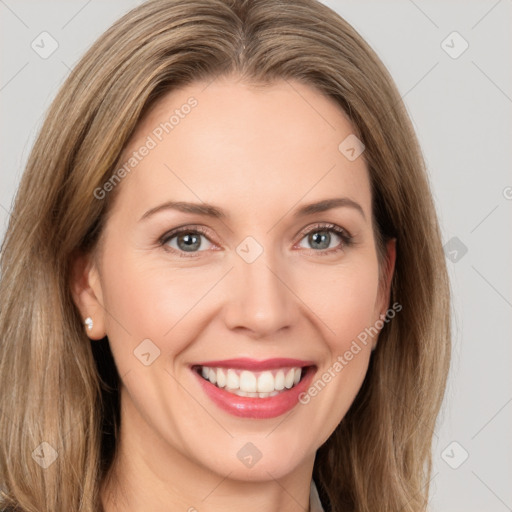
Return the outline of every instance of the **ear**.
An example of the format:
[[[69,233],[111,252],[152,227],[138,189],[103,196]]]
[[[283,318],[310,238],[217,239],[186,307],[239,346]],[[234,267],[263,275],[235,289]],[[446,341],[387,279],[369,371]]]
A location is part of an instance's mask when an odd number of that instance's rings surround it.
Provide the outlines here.
[[[96,340],[102,339],[106,336],[105,325],[105,310],[103,306],[103,295],[99,270],[93,255],[89,254],[85,255],[81,254],[75,256],[72,262],[70,287],[73,299],[81,314],[85,331],[89,338]],[[85,328],[85,319],[89,317],[93,320],[93,325],[91,329]]]
[[[385,258],[380,281],[378,298],[376,304],[376,313],[379,318],[384,319],[389,306],[391,290],[391,285],[395,269],[396,255],[396,238],[393,238],[386,243],[385,252]],[[375,349],[378,340],[378,336],[374,340],[374,344],[372,350]]]

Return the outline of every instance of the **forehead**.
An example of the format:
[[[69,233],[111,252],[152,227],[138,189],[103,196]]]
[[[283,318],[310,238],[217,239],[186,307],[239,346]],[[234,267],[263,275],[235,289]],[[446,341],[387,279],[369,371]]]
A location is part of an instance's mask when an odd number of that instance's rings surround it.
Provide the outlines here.
[[[358,201],[370,213],[371,193],[364,155],[352,161],[340,147],[347,138],[354,137],[354,127],[338,104],[310,86],[284,79],[264,87],[254,87],[226,77],[210,83],[195,83],[169,93],[161,98],[140,124],[121,158],[121,165],[126,164],[130,171],[123,181],[121,195],[142,208],[151,207],[154,202],[178,199],[223,204],[229,201],[230,209],[261,211],[266,208],[283,207],[329,197],[346,196]]]

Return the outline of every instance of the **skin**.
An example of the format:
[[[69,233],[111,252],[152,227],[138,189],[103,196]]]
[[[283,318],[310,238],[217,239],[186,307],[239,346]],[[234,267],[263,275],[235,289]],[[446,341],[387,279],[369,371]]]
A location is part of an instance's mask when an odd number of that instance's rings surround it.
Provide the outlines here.
[[[199,104],[123,179],[96,252],[77,260],[73,294],[83,317],[91,316],[95,324],[88,337],[99,340],[107,334],[121,380],[121,431],[114,473],[116,481],[105,486],[102,494],[105,511],[272,511],[291,512],[307,510],[315,452],[331,434],[352,403],[364,379],[375,337],[306,405],[298,404],[290,413],[271,419],[238,418],[218,408],[204,393],[189,367],[194,362],[242,357],[258,359],[289,357],[315,361],[318,371],[315,380],[349,349],[353,339],[388,309],[389,289],[395,261],[395,242],[387,244],[388,263],[379,289],[379,268],[372,224],[370,181],[363,156],[350,162],[337,148],[355,130],[340,108],[313,88],[293,81],[279,81],[264,89],[243,84],[237,77],[226,77],[210,84],[196,83],[166,95],[140,124],[120,161],[124,161],[143,144],[152,131],[193,95]],[[190,259],[171,252],[184,246],[175,238],[165,246],[157,242],[167,231],[185,225],[209,230]],[[224,220],[167,209],[141,220],[146,211],[170,200],[214,204],[230,215]],[[330,232],[329,250],[316,247],[305,232],[317,223],[333,223],[351,233],[354,244],[346,247],[336,233]],[[347,197],[361,205],[364,216],[355,208],[341,207],[303,217],[296,217],[293,212],[302,205],[333,197]],[[253,263],[247,263],[235,250],[248,235],[254,238],[264,251]],[[144,339],[150,339],[161,353],[151,365],[145,367],[133,352]],[[263,454],[251,469],[240,462],[236,453],[249,441]]]

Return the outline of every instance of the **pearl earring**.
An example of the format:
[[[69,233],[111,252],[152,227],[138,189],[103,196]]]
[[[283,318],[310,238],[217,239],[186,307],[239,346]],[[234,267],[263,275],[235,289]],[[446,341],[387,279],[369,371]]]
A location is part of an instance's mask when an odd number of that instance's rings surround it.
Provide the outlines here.
[[[91,317],[87,317],[84,322],[84,323],[86,327],[89,331],[92,330],[93,326],[93,321]]]

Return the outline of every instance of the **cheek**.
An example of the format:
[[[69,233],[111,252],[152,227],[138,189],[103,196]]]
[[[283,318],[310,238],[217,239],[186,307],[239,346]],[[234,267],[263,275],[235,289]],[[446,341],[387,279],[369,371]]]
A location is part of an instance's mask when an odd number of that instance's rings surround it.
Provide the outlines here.
[[[103,273],[107,331],[114,352],[116,346],[129,354],[146,338],[153,340],[163,352],[178,354],[186,347],[190,337],[186,332],[187,327],[193,331],[201,328],[201,323],[206,322],[215,309],[208,300],[201,300],[223,276],[226,270],[222,265],[203,268],[169,266],[159,260],[142,264],[144,255],[127,251],[115,251],[115,243],[104,260]],[[333,360],[350,348],[351,342],[376,321],[375,308],[378,280],[378,268],[375,254],[370,251],[350,254],[338,264],[320,263],[316,264],[311,261],[302,261],[285,270],[283,278],[294,292],[288,299],[296,302],[298,308],[303,308],[308,317],[307,323],[315,325],[321,335],[316,337],[323,346],[316,347],[324,353],[326,348]],[[195,312],[194,325],[190,325],[190,312]]]
[[[371,352],[372,342],[369,332],[377,319],[375,308],[378,288],[378,263],[372,254],[368,254],[346,264],[319,270],[308,274],[309,286],[305,287],[306,279],[300,287],[304,292],[304,300],[319,319],[317,323],[323,332],[322,342],[319,346],[322,364],[315,378],[299,401],[307,407],[311,430],[321,434],[317,437],[322,443],[328,438],[350,408],[366,376]]]
[[[376,308],[378,285],[378,267],[376,259],[371,253],[365,257],[361,257],[354,261],[334,267],[311,269],[305,274],[308,278],[301,278],[300,291],[301,297],[321,322],[325,337],[333,356],[345,351],[354,339],[372,325],[378,318]]]
[[[141,265],[141,255],[120,258],[113,255],[104,260],[103,287],[107,322],[110,331],[121,327],[126,331],[161,338],[195,307],[198,302],[225,273],[225,269],[215,266],[206,271],[199,268],[168,268],[160,262],[153,265]],[[378,282],[378,268],[375,256],[369,253],[336,265],[303,263],[285,272],[284,279],[290,283],[299,300],[324,327],[332,343],[342,343],[375,321],[375,310]]]
[[[189,341],[183,331],[190,328],[190,313],[199,311],[198,302],[204,297],[223,273],[216,270],[205,273],[193,268],[172,268],[161,261],[150,263],[144,262],[144,255],[120,251],[117,257],[112,250],[112,255],[104,259],[103,270],[103,283],[107,331],[111,344],[127,352],[128,344],[132,350],[145,339],[150,339],[164,352],[178,354]],[[198,324],[202,318],[196,318]]]

